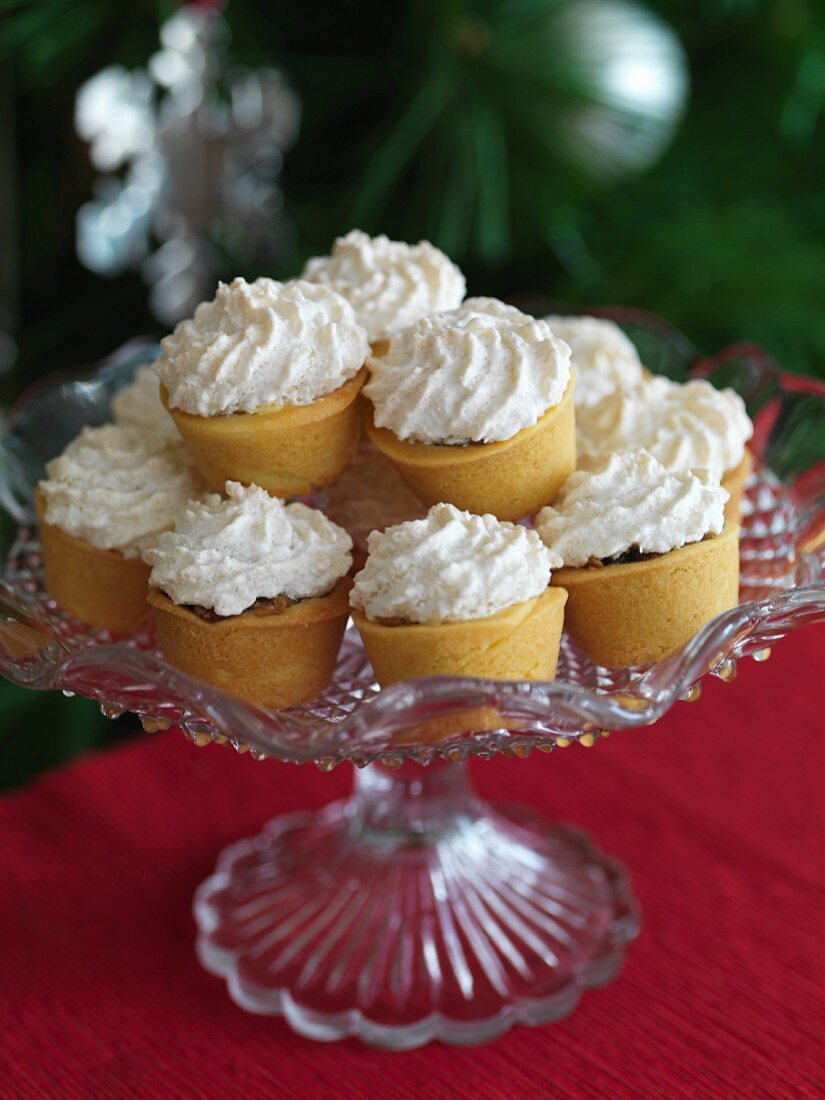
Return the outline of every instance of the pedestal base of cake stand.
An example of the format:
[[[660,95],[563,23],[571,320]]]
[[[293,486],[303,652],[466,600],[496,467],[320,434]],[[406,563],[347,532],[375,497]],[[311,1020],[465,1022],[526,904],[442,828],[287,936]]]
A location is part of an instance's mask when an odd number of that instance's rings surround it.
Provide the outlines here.
[[[199,958],[206,969],[225,978],[233,1001],[252,1013],[282,1015],[295,1032],[324,1042],[352,1036],[387,1049],[411,1049],[435,1039],[459,1045],[487,1042],[516,1024],[541,1025],[571,1012],[583,991],[611,980],[620,966],[623,946],[638,932],[637,910],[623,870],[575,829],[548,823],[527,810],[492,808],[473,796],[464,765],[436,764],[425,768],[410,763],[397,772],[374,764],[357,773],[353,795],[318,812],[285,815],[270,822],[259,836],[235,844],[221,854],[214,874],[201,885],[195,899]]]

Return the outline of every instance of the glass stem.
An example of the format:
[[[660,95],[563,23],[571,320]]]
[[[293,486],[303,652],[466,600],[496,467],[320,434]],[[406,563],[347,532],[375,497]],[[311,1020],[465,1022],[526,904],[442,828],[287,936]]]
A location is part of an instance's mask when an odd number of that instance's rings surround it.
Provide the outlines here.
[[[351,827],[364,842],[393,847],[418,847],[433,843],[478,816],[481,807],[471,788],[466,764],[448,764],[438,761],[425,768],[410,761],[395,771],[374,763],[355,773],[355,789],[348,808]]]

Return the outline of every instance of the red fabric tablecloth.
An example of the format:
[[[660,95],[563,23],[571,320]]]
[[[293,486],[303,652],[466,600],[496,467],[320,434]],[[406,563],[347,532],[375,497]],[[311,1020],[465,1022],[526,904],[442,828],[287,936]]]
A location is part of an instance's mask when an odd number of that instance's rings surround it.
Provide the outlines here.
[[[324,776],[312,768],[259,763],[214,746],[198,751],[177,734],[141,739],[50,776],[30,789],[0,801],[0,1097],[50,1098],[331,1097],[474,1100],[481,1097],[626,1098],[783,1098],[822,1097],[824,911],[822,864],[825,630],[811,627],[780,643],[767,666],[744,661],[735,684],[707,683],[700,703],[679,706],[655,729],[619,733],[590,751],[577,746],[529,759],[476,764],[476,775],[483,793],[529,802],[584,826],[630,866],[645,920],[615,983],[586,995],[571,1018],[543,1029],[519,1029],[481,1049],[430,1047],[404,1054],[383,1053],[349,1042],[322,1046],[294,1036],[279,1019],[248,1016],[230,1002],[222,982],[201,972],[193,954],[192,894],[226,843],[256,831],[268,816],[341,795],[349,784],[348,768]]]

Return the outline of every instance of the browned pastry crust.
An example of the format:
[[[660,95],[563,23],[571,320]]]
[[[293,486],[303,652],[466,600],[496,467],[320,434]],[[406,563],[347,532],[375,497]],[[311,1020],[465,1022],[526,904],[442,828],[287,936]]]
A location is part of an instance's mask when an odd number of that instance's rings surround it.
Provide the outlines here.
[[[410,679],[429,676],[464,676],[505,680],[552,680],[555,675],[567,593],[558,588],[549,588],[538,597],[518,603],[486,617],[459,622],[401,623],[392,625],[368,619],[362,612],[354,610],[352,614],[379,682],[383,686]]]
[[[169,406],[167,390],[161,385],[161,397],[194,460],[210,487],[221,492],[227,480],[259,485],[274,495],[285,497],[303,494],[334,481],[350,462],[360,436],[361,406],[359,396],[368,371],[364,368],[336,390],[307,405],[297,406],[265,406],[252,412],[209,417],[193,415]]]
[[[365,421],[366,433],[375,446],[392,461],[402,478],[425,505],[447,502],[476,514],[491,513],[501,520],[517,520],[554,501],[562,484],[576,467],[573,384],[572,377],[561,402],[547,411],[537,423],[504,441],[458,445],[427,444],[403,441],[388,429],[376,427],[369,415]]]
[[[403,621],[393,623],[372,621],[359,611],[351,612],[382,688],[400,681],[427,676],[464,676],[508,680],[552,680],[555,676],[567,595],[559,588],[549,588],[539,596],[483,618],[461,622],[412,623]],[[442,740],[459,733],[499,729],[509,725],[494,706],[478,706],[418,722],[395,736],[396,743],[418,743]]]
[[[65,612],[93,626],[121,634],[137,634],[147,629],[151,620],[146,598],[150,569],[139,557],[127,558],[118,550],[103,550],[45,521],[46,501],[39,487],[35,491],[34,502],[39,521],[46,587],[51,595]]]
[[[228,693],[265,707],[291,707],[315,698],[330,683],[349,613],[348,600],[351,580],[347,575],[326,595],[294,602],[255,606],[237,615],[212,620],[186,607],[178,606],[157,588],[149,587],[148,602],[152,610],[158,641],[166,659],[181,671],[219,687]]]
[[[562,586],[569,593],[564,625],[572,638],[595,663],[608,667],[622,667],[655,662],[673,651],[716,615],[738,604],[739,571],[738,526],[727,521],[721,533],[664,554],[648,556],[639,561],[554,570],[550,584]]]

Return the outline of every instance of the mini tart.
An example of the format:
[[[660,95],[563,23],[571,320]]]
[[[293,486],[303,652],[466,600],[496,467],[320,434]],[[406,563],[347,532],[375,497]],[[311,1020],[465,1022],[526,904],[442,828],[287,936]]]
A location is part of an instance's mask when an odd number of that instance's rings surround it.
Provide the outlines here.
[[[158,589],[150,586],[148,597],[161,650],[169,663],[191,676],[209,683],[232,695],[264,707],[291,707],[314,698],[325,688],[332,676],[349,613],[348,596],[352,580],[347,575],[325,596],[300,600],[277,612],[266,613],[253,607],[237,615],[216,619],[205,619],[186,607],[177,605]]]
[[[45,521],[46,501],[39,487],[35,490],[34,501],[39,523],[46,586],[50,594],[64,611],[94,627],[106,629],[118,634],[138,634],[148,629],[151,617],[146,601],[150,569],[139,557],[127,558],[117,549],[101,549]]]
[[[161,397],[202,475],[212,489],[221,492],[227,480],[260,485],[273,495],[288,497],[303,494],[334,481],[349,463],[359,440],[361,411],[358,397],[368,375],[364,366],[356,375],[336,390],[306,405],[267,405],[248,413],[208,416],[194,415],[170,406],[166,388],[161,385]]]
[[[572,376],[561,401],[546,411],[536,424],[521,430],[508,440],[460,445],[444,445],[402,441],[389,429],[376,427],[371,416],[366,417],[365,428],[369,439],[392,462],[407,485],[425,505],[446,502],[477,514],[491,513],[500,520],[515,521],[552,502],[561,486],[576,466],[573,384]]]
[[[662,659],[692,637],[705,623],[738,603],[739,575],[738,526],[727,521],[720,534],[641,561],[553,570],[550,586],[561,585],[568,593],[565,625],[572,639],[598,665],[614,668],[651,663]]]
[[[746,483],[753,469],[753,457],[750,450],[746,448],[742,459],[738,465],[724,474],[721,481],[722,487],[726,489],[730,495],[724,510],[725,520],[734,523],[739,523],[741,514],[741,504]]]

